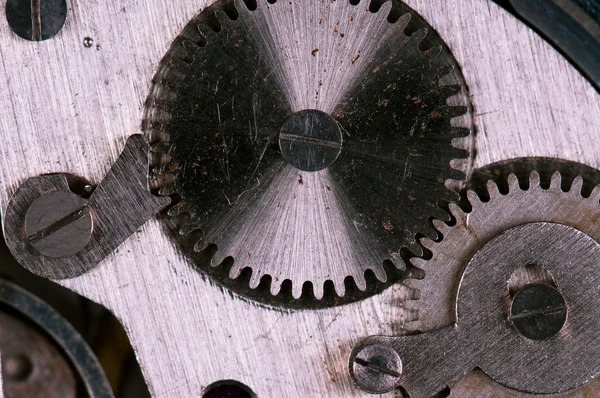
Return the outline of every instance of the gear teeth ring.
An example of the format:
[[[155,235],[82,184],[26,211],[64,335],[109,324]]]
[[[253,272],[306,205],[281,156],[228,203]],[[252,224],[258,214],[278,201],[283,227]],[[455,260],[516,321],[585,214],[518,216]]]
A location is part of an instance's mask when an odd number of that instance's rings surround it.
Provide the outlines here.
[[[408,331],[428,331],[438,329],[454,323],[456,319],[456,298],[463,271],[470,260],[479,247],[505,230],[523,224],[535,222],[549,222],[563,224],[576,228],[600,242],[600,224],[594,221],[600,218],[600,186],[595,187],[589,197],[582,196],[583,178],[579,176],[573,179],[570,190],[566,191],[561,190],[563,180],[559,171],[553,174],[548,188],[541,188],[539,172],[533,171],[529,176],[529,188],[522,189],[517,178],[513,173],[507,177],[508,191],[505,195],[501,193],[497,184],[491,181],[486,184],[490,200],[484,201],[473,191],[468,191],[466,196],[472,209],[468,213],[455,204],[450,204],[450,211],[456,222],[452,226],[437,220],[433,224],[443,237],[439,242],[423,241],[425,247],[433,253],[431,259],[415,258],[411,260],[412,265],[424,271],[424,279],[406,279],[405,285],[420,292],[419,300],[407,300],[404,304],[407,311],[418,311],[417,320],[403,325]]]
[[[463,180],[473,161],[469,149],[473,139],[468,121],[471,109],[460,71],[447,63],[449,51],[440,62],[441,44],[422,49],[418,48],[430,34],[428,28],[413,29],[410,36],[404,32],[411,22],[411,14],[405,14],[394,23],[387,21],[393,7],[388,1],[375,12],[367,1],[352,6],[349,1],[307,4],[305,16],[297,3],[259,1],[255,10],[240,0],[214,3],[188,24],[164,58],[155,77],[144,115],[144,128],[152,143],[151,183],[161,194],[179,197],[181,201],[167,211],[167,225],[182,250],[196,262],[200,269],[219,283],[243,295],[270,304],[318,307],[356,301],[381,291],[404,277],[404,249],[422,256],[422,249],[415,237],[418,233],[435,240],[437,232],[426,222],[431,218],[448,219],[448,215],[436,205],[438,199],[450,201],[458,196],[443,184]],[[284,121],[303,110],[315,110],[327,114],[341,127],[344,154],[328,169],[305,173],[281,163],[279,149],[273,150]],[[280,31],[287,21],[295,26],[306,18],[320,34],[294,41],[294,33]],[[415,115],[411,126],[398,126],[397,113]],[[398,150],[381,149],[379,134]],[[410,138],[389,136],[395,130],[411,131]],[[374,138],[365,133],[362,139],[356,132],[382,131]],[[336,15],[343,15],[348,21],[331,22]],[[382,186],[370,186],[372,180],[382,180]],[[312,204],[315,200],[326,205],[325,210]],[[287,248],[276,238],[285,235]],[[358,203],[359,194],[371,198]],[[258,207],[272,204],[278,205],[267,210]],[[321,20],[315,19],[319,12],[326,13]],[[396,82],[412,82],[409,88]],[[306,226],[288,228],[285,224]],[[389,192],[400,192],[390,199]]]

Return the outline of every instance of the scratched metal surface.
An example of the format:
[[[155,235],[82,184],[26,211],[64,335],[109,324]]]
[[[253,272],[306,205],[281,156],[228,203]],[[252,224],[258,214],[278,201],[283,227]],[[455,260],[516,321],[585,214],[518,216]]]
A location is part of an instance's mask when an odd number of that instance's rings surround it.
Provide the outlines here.
[[[259,397],[356,397],[365,395],[352,386],[345,367],[352,344],[366,335],[398,333],[400,305],[396,286],[368,300],[329,310],[288,312],[262,308],[229,295],[203,278],[175,249],[154,219],[89,274],[60,283],[110,308],[126,327],[154,397],[198,397],[205,386],[219,379],[234,379],[249,385]],[[98,183],[122,150],[126,137],[139,130],[143,104],[154,72],[170,42],[205,2],[188,0],[158,1],[117,0],[109,2],[72,2],[65,28],[52,40],[40,43],[25,42],[12,33],[4,19],[0,24],[0,200],[4,211],[9,197],[26,178],[48,172],[72,172]],[[491,2],[484,0],[409,0],[409,4],[435,27],[451,48],[463,69],[475,106],[478,139],[476,167],[518,156],[557,156],[599,168],[597,133],[600,123],[600,98],[590,85],[546,43]],[[84,37],[91,37],[95,42],[92,48],[83,47]]]

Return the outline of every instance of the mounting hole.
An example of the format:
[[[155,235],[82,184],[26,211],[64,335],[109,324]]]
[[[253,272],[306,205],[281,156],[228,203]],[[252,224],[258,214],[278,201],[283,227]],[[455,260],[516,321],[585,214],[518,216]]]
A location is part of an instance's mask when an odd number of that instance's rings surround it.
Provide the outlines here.
[[[256,394],[247,386],[235,380],[223,380],[210,384],[205,390],[201,398],[256,398]]]

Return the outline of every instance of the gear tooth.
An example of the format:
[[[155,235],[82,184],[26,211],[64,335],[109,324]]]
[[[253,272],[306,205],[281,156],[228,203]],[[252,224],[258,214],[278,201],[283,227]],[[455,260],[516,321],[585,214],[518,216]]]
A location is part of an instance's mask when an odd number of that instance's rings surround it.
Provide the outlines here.
[[[410,264],[415,267],[419,268],[421,270],[425,270],[423,269],[427,268],[428,260],[426,260],[422,258],[414,258],[410,259]]]
[[[577,195],[581,196],[582,189],[583,185],[583,179],[581,176],[577,176],[573,181],[572,185],[571,186],[570,192]]]
[[[240,275],[242,271],[241,267],[240,266],[236,264],[235,260],[234,259],[234,263],[231,268],[229,274],[229,278],[234,280],[238,278]],[[215,266],[212,264],[211,262],[211,266]]]
[[[471,205],[480,204],[481,202],[480,198],[479,197],[474,191],[470,190],[468,190],[467,193],[467,198]]]
[[[449,228],[446,223],[440,220],[434,219],[432,223],[434,227],[440,234],[444,235],[449,229]],[[435,241],[426,237],[422,239],[421,238],[420,242],[424,247],[431,250],[428,246],[432,244],[430,243]]]
[[[390,14],[392,10],[392,6],[391,1],[385,1],[379,8],[376,12],[377,13],[382,13],[388,15]]]
[[[599,201],[600,203],[600,185],[597,185],[592,191],[590,195],[589,199],[595,201],[597,205]]]
[[[305,284],[309,284],[310,287],[310,282],[305,282],[303,283],[292,283],[292,295],[294,299],[299,299],[302,295],[303,287]]]
[[[410,37],[410,40],[417,42],[417,46],[424,40],[428,33],[428,28],[422,28],[413,33]]]
[[[434,72],[434,80],[440,80],[451,73],[455,70],[454,66],[446,64],[439,66]]]
[[[400,29],[404,30],[408,26],[410,22],[412,17],[410,13],[404,13],[395,23],[395,25]]]
[[[171,68],[187,72],[191,67],[191,63],[185,61],[181,59],[174,58],[168,61]]]
[[[183,203],[181,202],[171,207],[167,212],[168,216],[172,217],[177,216],[185,212],[185,208]]]
[[[322,281],[316,281],[312,283],[313,291],[314,295],[317,300],[321,300],[324,296],[324,282]]]
[[[490,197],[491,200],[500,196],[500,192],[498,188],[498,185],[492,180],[488,180],[486,186],[488,192]]]
[[[270,293],[274,296],[278,295],[280,293],[282,284],[281,285],[281,281],[277,278],[273,278],[271,284]]]
[[[440,54],[442,50],[442,46],[440,45],[436,45],[426,50],[425,53],[428,57],[432,58],[436,57]]]
[[[453,217],[458,218],[464,213],[460,207],[459,208],[458,204],[451,202],[453,203],[449,203],[449,210]]]
[[[256,272],[250,268],[251,272],[252,272],[252,276],[251,276],[249,281],[249,285],[251,289],[255,289],[259,286],[262,276],[260,273],[260,271],[256,271]]]
[[[561,172],[557,171],[552,174],[549,190],[559,190],[561,189],[562,179]]]
[[[366,282],[366,280],[364,274],[354,275],[353,279],[357,287],[360,291],[365,291],[367,287]]]
[[[507,176],[507,180],[509,187],[509,192],[511,193],[516,190],[520,189],[519,186],[519,182],[517,177],[514,173],[510,173],[508,177]]]
[[[186,39],[187,40],[183,40],[181,44],[184,49],[191,55],[193,55],[199,52],[202,47],[202,46],[197,43],[193,42],[192,40]],[[201,31],[200,34],[202,34]]]
[[[388,277],[383,266],[380,265],[376,267],[371,268],[375,276],[379,281],[384,283],[387,282]]]
[[[529,180],[530,189],[536,188],[539,187],[540,183],[540,177],[539,173],[535,170],[530,173]]]

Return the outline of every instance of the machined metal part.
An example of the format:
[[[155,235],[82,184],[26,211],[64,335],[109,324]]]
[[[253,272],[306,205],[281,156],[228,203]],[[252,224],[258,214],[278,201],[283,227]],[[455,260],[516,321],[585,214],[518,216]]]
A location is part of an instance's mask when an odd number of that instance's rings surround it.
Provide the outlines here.
[[[37,275],[53,279],[62,279],[77,276],[93,268],[162,208],[170,203],[169,197],[158,197],[150,194],[147,181],[148,154],[148,143],[142,135],[134,135],[129,138],[125,149],[104,179],[87,200],[70,192],[66,174],[44,175],[27,180],[11,198],[3,221],[4,233],[8,248],[20,264]]]
[[[21,288],[0,278],[0,304],[6,306],[22,315],[35,326],[39,326],[46,336],[50,338],[68,359],[71,365],[81,378],[84,388],[90,398],[114,398],[113,393],[101,367],[89,346],[70,324],[50,306]],[[2,348],[3,361],[4,393],[9,392],[5,365],[8,355],[19,354],[14,347]],[[26,388],[20,387],[12,391],[19,393],[26,393],[26,396],[33,396]],[[42,350],[31,347],[42,359],[45,355]],[[69,391],[65,390],[61,397],[69,397]],[[59,364],[53,364],[54,371],[60,370]],[[36,369],[35,372],[43,372],[43,369]],[[47,390],[45,394],[51,394]]]
[[[77,394],[77,388],[75,376],[67,360],[51,340],[37,329],[12,314],[0,311],[0,349],[2,353],[2,375],[6,397],[53,398],[75,398]]]
[[[447,326],[455,322],[455,311],[456,295],[461,277],[467,264],[481,245],[506,229],[529,222],[550,222],[569,225],[582,231],[596,240],[600,242],[600,225],[595,221],[600,215],[600,188],[595,188],[588,197],[584,198],[581,194],[583,180],[579,177],[575,178],[568,193],[561,189],[561,175],[557,172],[553,175],[548,189],[542,189],[538,172],[531,172],[528,189],[521,188],[516,177],[512,173],[508,178],[508,193],[504,195],[499,192],[497,185],[493,181],[488,183],[489,200],[484,202],[472,191],[467,192],[469,203],[472,208],[471,212],[466,212],[456,205],[450,204],[450,210],[457,223],[451,227],[440,221],[434,221],[434,225],[444,238],[439,242],[424,239],[420,242],[432,252],[432,258],[428,260],[420,259],[411,259],[412,263],[426,273],[423,279],[407,279],[404,284],[420,293],[417,300],[405,301],[405,307],[409,310],[418,310],[418,320],[406,324],[406,329],[413,331],[429,331]]]
[[[403,371],[395,387],[402,386],[412,398],[429,397],[449,386],[469,371],[478,367],[496,381],[514,390],[540,394],[562,393],[580,386],[600,374],[600,330],[596,327],[600,302],[600,244],[584,233],[567,225],[548,223],[530,223],[509,229],[482,246],[474,255],[462,275],[456,301],[456,323],[447,327],[412,336],[394,337],[369,337],[359,343],[351,355],[350,373],[355,377],[352,363],[358,352],[373,344],[386,345],[393,348],[399,355],[403,364]],[[522,335],[509,320],[511,304],[508,281],[515,270],[526,264],[538,264],[548,271],[556,280],[569,312],[566,324],[557,335],[543,340],[532,340]]]
[[[360,338],[370,335],[396,335],[402,331],[403,315],[397,285],[359,302],[315,311],[281,311],[262,306],[226,292],[199,273],[179,254],[156,220],[151,220],[97,267],[86,274],[59,282],[110,309],[124,323],[154,397],[198,397],[208,386],[221,380],[236,380],[250,387],[258,397],[363,397],[368,395],[354,386],[346,371],[350,349]],[[119,0],[108,2],[74,2],[64,29],[53,39],[40,43],[27,43],[13,34],[7,24],[0,24],[0,84],[0,131],[0,198],[4,215],[10,197],[27,178],[50,172],[67,172],[100,182],[124,146],[125,138],[140,127],[143,102],[159,61],[181,30],[209,2],[196,0],[144,1]],[[474,123],[479,133],[474,167],[521,156],[561,157],[599,168],[597,130],[600,120],[600,100],[592,86],[548,44],[513,17],[487,0],[423,1],[409,0],[405,2],[427,21],[445,41],[463,71],[475,110]],[[467,384],[458,397],[482,397]],[[102,49],[84,46],[84,38],[89,38]],[[33,101],[49,97],[52,101]]]
[[[412,16],[409,12],[393,23],[388,21],[391,2],[374,13],[367,1],[354,5],[348,0],[308,3],[259,1],[255,9],[239,0],[215,3],[189,22],[160,64],[147,104],[144,124],[160,160],[154,172],[163,194],[177,194],[182,200],[169,210],[169,227],[185,214],[189,215],[174,233],[186,252],[211,252],[197,264],[213,278],[243,295],[263,283],[262,294],[250,295],[254,299],[279,304],[283,301],[269,296],[278,296],[286,282],[291,282],[291,296],[298,300],[302,295],[322,299],[329,283],[333,283],[336,304],[343,303],[347,285],[367,290],[366,271],[372,272],[381,283],[389,282],[386,260],[402,270],[401,248],[408,247],[419,254],[415,234],[436,235],[427,221],[430,217],[447,218],[436,201],[456,199],[455,193],[444,186],[448,180],[464,180],[470,154],[452,143],[472,136],[466,117],[453,124],[450,120],[466,115],[471,104],[450,105],[449,99],[467,90],[463,85],[442,83],[448,74],[458,81],[465,80],[441,54],[442,46],[421,50],[428,29],[421,29],[409,36],[404,32]],[[180,235],[201,230],[201,236],[190,245]],[[249,279],[239,277],[246,268],[252,269]]]

